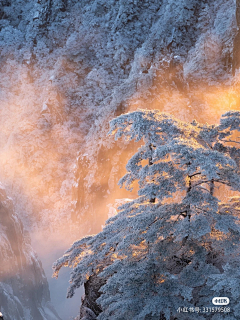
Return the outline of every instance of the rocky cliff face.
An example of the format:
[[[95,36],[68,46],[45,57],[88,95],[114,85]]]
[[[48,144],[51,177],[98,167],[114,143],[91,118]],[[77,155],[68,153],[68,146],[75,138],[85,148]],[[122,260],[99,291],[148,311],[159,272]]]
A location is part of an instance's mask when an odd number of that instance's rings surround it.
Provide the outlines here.
[[[12,200],[6,196],[5,190],[0,185],[0,262],[0,309],[6,320],[56,320],[60,320],[50,301],[50,295],[47,281],[42,268],[41,264],[31,246],[29,236],[24,230],[20,220],[14,212]]]
[[[133,151],[133,146],[129,144],[113,144],[112,138],[107,138],[108,123],[114,116],[139,108],[152,108],[172,113],[183,120],[215,121],[224,111],[239,108],[239,95],[240,3],[234,0],[163,0],[117,0],[81,0],[1,0],[0,7],[0,160],[1,169],[0,178],[11,196],[26,227],[33,226],[53,230],[64,229],[63,238],[67,232],[73,240],[78,236],[99,231],[107,216],[107,205],[116,198],[132,197],[117,189],[117,182],[124,172],[126,160]]]
[[[21,194],[17,203],[25,208],[24,222],[36,223],[57,224],[59,215],[68,222],[73,220],[82,226],[85,221],[79,218],[87,215],[86,229],[98,230],[100,224],[104,222],[106,215],[94,224],[98,215],[97,208],[104,207],[115,198],[116,184],[121,175],[123,146],[114,146],[114,150],[108,151],[113,145],[112,139],[107,139],[108,121],[117,115],[139,107],[154,108],[173,113],[184,120],[196,119],[204,122],[206,118],[213,122],[216,116],[227,110],[236,108],[238,102],[239,34],[239,3],[233,0],[201,1],[194,0],[164,1],[151,0],[135,1],[107,1],[93,0],[89,1],[21,0],[4,0],[0,6],[0,89],[0,116],[2,125],[0,162],[3,168],[1,177],[9,191],[14,186],[14,194]],[[40,212],[36,220],[36,211]]]
[[[201,1],[194,0],[164,1],[151,0],[133,1],[64,1],[46,0],[24,1],[4,0],[0,6],[0,87],[1,145],[0,162],[3,168],[1,177],[9,191],[14,186],[14,194],[21,194],[17,201],[25,210],[24,223],[50,223],[57,224],[59,215],[66,221],[73,220],[82,226],[85,220],[79,218],[88,215],[88,223],[84,229],[99,229],[99,225],[104,222],[106,215],[93,226],[98,215],[99,201],[103,207],[115,198],[116,184],[120,176],[122,145],[115,147],[114,151],[108,151],[113,145],[112,139],[107,139],[108,121],[117,115],[139,107],[154,108],[173,113],[177,116],[186,120],[197,119],[203,121],[207,118],[214,122],[214,113],[219,114],[230,108],[235,109],[238,102],[239,32],[239,3],[233,0]],[[35,212],[40,212],[37,218]],[[220,96],[222,102],[217,101]]]

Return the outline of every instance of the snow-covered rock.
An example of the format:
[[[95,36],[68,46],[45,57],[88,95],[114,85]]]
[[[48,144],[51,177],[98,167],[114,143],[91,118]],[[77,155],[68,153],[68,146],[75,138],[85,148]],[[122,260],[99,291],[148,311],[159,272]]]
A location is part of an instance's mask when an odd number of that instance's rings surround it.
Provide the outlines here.
[[[111,186],[110,198],[119,176],[119,171],[122,166],[119,162],[121,152],[117,150],[109,157],[109,148],[114,142],[106,138],[108,123],[114,116],[139,107],[154,108],[173,113],[184,120],[199,119],[212,117],[215,100],[205,94],[207,88],[211,88],[215,92],[226,86],[231,87],[232,75],[236,74],[239,67],[240,11],[239,1],[229,0],[208,1],[204,0],[183,0],[105,1],[93,0],[89,1],[41,0],[3,0],[0,7],[0,58],[1,62],[0,75],[0,125],[4,128],[0,134],[0,140],[5,150],[2,156],[0,151],[0,163],[3,169],[0,178],[8,178],[3,182],[11,188],[14,178],[14,194],[22,193],[18,200],[25,209],[27,220],[43,221],[46,217],[42,213],[49,209],[47,226],[50,218],[52,224],[57,224],[59,212],[67,221],[73,217],[77,219],[88,212],[90,207],[93,215],[97,215],[99,192],[104,200],[104,206],[111,201],[104,198],[107,192],[107,184]],[[68,179],[74,185],[63,194],[59,192]],[[233,101],[226,100],[226,108],[233,108]],[[27,191],[23,181],[26,176],[29,184]],[[31,205],[40,212],[38,217],[34,214]],[[78,170],[72,170],[73,164],[78,166]],[[78,193],[74,186],[79,181]],[[218,107],[219,113],[226,111]]]
[[[226,110],[239,108],[240,26],[240,0],[228,0],[142,0],[118,0],[2,0],[0,7],[0,177],[13,199],[25,227],[35,226],[53,231],[66,225],[74,239],[74,232],[80,236],[90,232],[97,232],[107,218],[107,205],[115,198],[130,198],[129,193],[118,190],[117,183],[123,172],[130,153],[134,152],[131,145],[122,143],[117,145],[111,138],[107,138],[108,122],[115,116],[141,107],[169,112],[184,120],[214,121]]]
[[[50,295],[47,281],[41,263],[32,249],[28,233],[24,231],[21,221],[14,212],[12,200],[7,196],[2,186],[0,189],[0,308],[5,320],[60,320],[60,318],[51,304],[50,299]]]

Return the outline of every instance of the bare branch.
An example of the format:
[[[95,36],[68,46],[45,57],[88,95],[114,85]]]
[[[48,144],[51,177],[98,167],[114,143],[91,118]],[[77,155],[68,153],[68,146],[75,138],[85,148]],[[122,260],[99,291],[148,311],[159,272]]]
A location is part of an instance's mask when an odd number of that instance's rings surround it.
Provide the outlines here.
[[[190,177],[191,178],[197,175],[201,174],[201,172],[198,172],[188,176]]]

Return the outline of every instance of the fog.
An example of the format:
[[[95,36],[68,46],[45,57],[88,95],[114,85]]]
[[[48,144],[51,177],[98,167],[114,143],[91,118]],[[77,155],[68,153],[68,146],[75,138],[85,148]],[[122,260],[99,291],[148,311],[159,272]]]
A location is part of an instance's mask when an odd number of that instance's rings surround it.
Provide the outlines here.
[[[82,130],[70,130],[68,119],[63,107],[66,101],[60,99],[56,89],[49,81],[43,90],[30,80],[23,67],[19,67],[16,71],[18,75],[15,87],[10,88],[6,97],[2,102],[0,111],[1,139],[0,164],[2,169],[0,177],[5,186],[7,191],[13,198],[16,210],[30,233],[32,245],[42,262],[49,283],[52,302],[62,319],[71,319],[78,314],[83,288],[79,290],[73,299],[66,299],[66,295],[70,270],[61,271],[58,280],[52,278],[52,265],[55,260],[62,256],[74,241],[88,234],[99,232],[114,206],[116,199],[133,198],[137,196],[137,187],[132,193],[120,188],[117,184],[118,180],[124,175],[127,162],[141,144],[133,142],[129,143],[115,142],[112,137],[105,136],[105,147],[101,147],[96,153],[96,157],[90,158],[88,154],[88,145],[83,142]],[[156,78],[152,88],[150,97],[145,98],[144,88],[139,94],[138,98],[133,97],[129,99],[125,112],[130,112],[140,108],[155,109],[173,114],[182,120],[187,121],[197,120],[201,122],[218,123],[221,114],[229,110],[234,110],[238,104],[239,81],[237,76],[231,86],[223,85],[212,86],[210,90],[204,82],[197,86],[192,83],[192,88],[181,87],[171,88],[166,83],[166,79],[172,80],[174,76],[174,69],[171,74],[165,73],[164,83],[162,77]],[[55,102],[50,103],[51,99]]]
[[[52,264],[63,255],[73,242],[86,235],[99,232],[107,219],[117,205],[118,199],[137,197],[137,186],[132,193],[118,187],[117,182],[126,172],[125,167],[129,158],[134,154],[141,143],[117,141],[108,135],[109,121],[116,116],[139,108],[154,109],[169,113],[184,121],[194,120],[216,124],[223,113],[230,110],[239,110],[240,79],[236,57],[238,33],[236,17],[238,11],[232,1],[225,1],[209,4],[199,1],[192,11],[189,1],[173,1],[172,6],[158,1],[124,3],[120,1],[101,3],[97,1],[88,2],[68,1],[10,1],[1,5],[0,56],[1,60],[0,73],[0,181],[13,201],[15,211],[30,234],[32,246],[42,262],[49,283],[52,302],[62,319],[71,319],[78,314],[83,290],[79,289],[74,298],[65,299],[70,271],[67,267],[60,271],[59,279],[52,279]],[[221,187],[216,192],[224,194],[232,192]]]

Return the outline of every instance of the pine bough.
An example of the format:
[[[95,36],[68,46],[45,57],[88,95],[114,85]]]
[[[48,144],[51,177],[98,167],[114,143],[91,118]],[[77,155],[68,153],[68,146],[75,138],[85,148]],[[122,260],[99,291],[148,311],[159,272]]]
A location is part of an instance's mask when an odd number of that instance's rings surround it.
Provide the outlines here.
[[[238,136],[240,129],[240,112],[232,111],[223,115],[219,125],[198,124],[195,120],[191,123],[182,122],[170,115],[157,111],[140,110],[122,115],[109,122],[111,127],[109,134],[114,135],[116,139],[123,137],[127,140],[143,141],[141,148],[128,162],[126,175],[118,183],[131,191],[134,182],[138,181],[139,187],[137,199],[125,203],[118,208],[118,213],[107,221],[103,231],[96,235],[86,237],[74,243],[70,249],[54,265],[55,277],[63,265],[73,268],[67,297],[72,297],[76,289],[88,281],[91,276],[98,275],[107,280],[101,288],[101,294],[97,302],[103,311],[96,318],[102,320],[111,319],[115,320],[176,319],[224,319],[228,320],[239,319],[240,302],[240,260],[239,253],[240,223],[239,219],[240,207],[240,198],[236,196],[228,199],[221,194],[228,190],[240,192],[240,153]],[[210,307],[214,296],[230,298],[231,313],[211,313],[202,314],[177,313],[178,307]],[[218,190],[221,185],[222,193]]]

